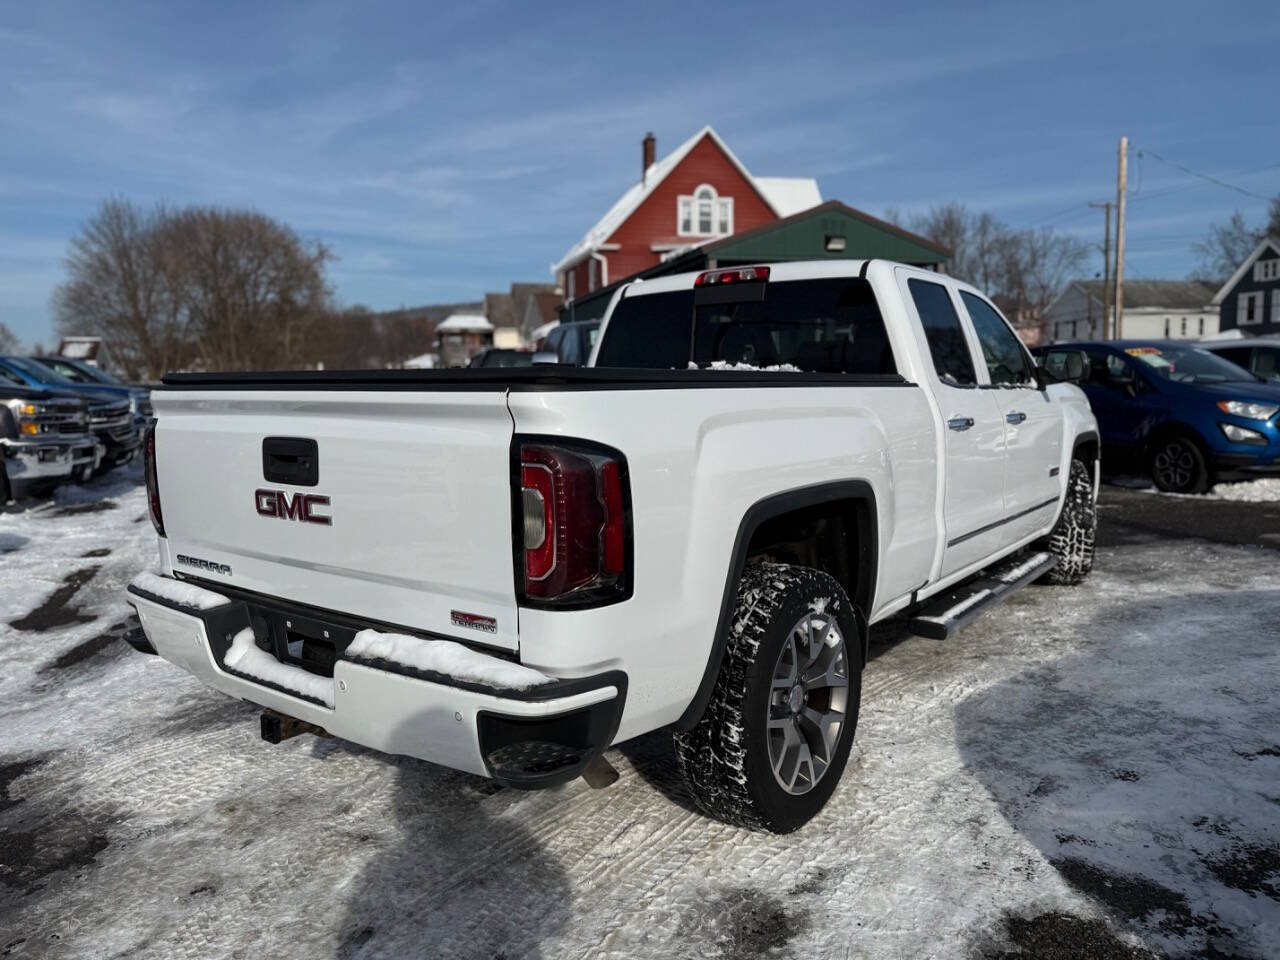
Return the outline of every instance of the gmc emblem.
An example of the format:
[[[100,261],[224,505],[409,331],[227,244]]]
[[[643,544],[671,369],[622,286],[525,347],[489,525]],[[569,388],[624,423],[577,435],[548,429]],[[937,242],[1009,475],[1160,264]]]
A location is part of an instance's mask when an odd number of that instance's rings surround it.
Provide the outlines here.
[[[325,525],[332,525],[332,516],[314,514],[315,507],[330,505],[329,496],[299,493],[291,495],[284,491],[263,489],[257,489],[255,493],[255,507],[258,514],[262,516]]]

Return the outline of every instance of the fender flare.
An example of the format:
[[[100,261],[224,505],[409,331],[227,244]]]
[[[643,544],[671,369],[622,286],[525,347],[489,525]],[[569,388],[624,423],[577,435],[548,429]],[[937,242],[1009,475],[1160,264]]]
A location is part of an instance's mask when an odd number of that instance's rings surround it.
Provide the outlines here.
[[[1082,431],[1074,436],[1072,443],[1072,450],[1073,452],[1085,443],[1091,441],[1100,445],[1100,437],[1098,431],[1090,429]]]
[[[874,490],[868,481],[851,479],[822,483],[773,494],[757,502],[748,508],[740,522],[729,561],[718,619],[710,653],[695,695],[673,727],[680,732],[692,729],[701,718],[711,697],[722,662],[735,602],[737,584],[745,567],[747,550],[756,531],[764,521],[794,510],[836,501],[855,500],[866,504],[866,522],[859,525],[856,564],[857,590],[851,600],[863,643],[863,662],[865,666],[868,642],[868,612],[874,599],[878,561],[878,520]]]

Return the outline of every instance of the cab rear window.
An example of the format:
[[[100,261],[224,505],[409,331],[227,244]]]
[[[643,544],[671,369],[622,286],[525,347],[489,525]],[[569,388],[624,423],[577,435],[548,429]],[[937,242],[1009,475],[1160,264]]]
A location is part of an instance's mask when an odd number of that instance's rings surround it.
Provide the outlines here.
[[[897,374],[897,369],[881,312],[869,283],[861,278],[830,278],[818,280],[769,282],[763,285],[763,296],[731,303],[695,303],[694,291],[686,290],[628,296],[618,302],[601,344],[596,366],[683,370],[689,366],[866,375]]]

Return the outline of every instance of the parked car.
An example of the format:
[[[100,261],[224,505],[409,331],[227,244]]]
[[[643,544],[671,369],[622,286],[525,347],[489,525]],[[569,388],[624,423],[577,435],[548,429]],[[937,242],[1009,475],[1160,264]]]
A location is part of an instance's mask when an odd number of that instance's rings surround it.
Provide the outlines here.
[[[88,407],[91,431],[105,450],[99,468],[106,469],[129,462],[137,453],[142,442],[135,414],[148,392],[125,386],[76,383],[32,359],[13,356],[0,356],[0,368],[29,387],[75,393],[83,397]]]
[[[1272,381],[1280,381],[1280,337],[1261,337],[1241,340],[1208,342],[1201,342],[1200,346],[1264,379]]]
[[[731,822],[787,832],[821,809],[842,774],[856,727],[870,623],[910,612],[912,630],[941,639],[1031,580],[1078,584],[1092,569],[1098,435],[1085,395],[1071,383],[1051,383],[986,296],[945,275],[883,261],[826,261],[687,273],[623,286],[602,325],[593,368],[189,374],[168,376],[145,447],[148,494],[163,574],[140,574],[127,593],[142,622],[132,640],[227,694],[263,705],[268,740],[314,730],[529,788],[610,774],[601,754],[611,743],[674,727],[679,768],[702,809]]]
[[[78,384],[93,385],[97,384],[130,389],[132,411],[141,428],[153,415],[149,390],[124,381],[97,366],[81,360],[54,355],[27,358],[37,362],[66,378]]]
[[[1104,461],[1113,470],[1140,470],[1147,473],[1160,491],[1203,494],[1216,481],[1280,475],[1280,434],[1276,416],[1280,409],[1280,385],[1268,382],[1200,345],[1176,341],[1145,341],[1129,340],[1059,344],[1039,350],[1047,365],[1056,363],[1063,351],[1081,350],[1089,357],[1090,374],[1084,388],[1100,427]]]
[[[101,450],[89,430],[87,408],[83,399],[72,394],[26,388],[0,370],[0,506],[9,500],[41,493],[61,482],[86,479],[97,465]]]
[[[563,323],[552,329],[538,349],[539,357],[537,362],[552,362],[544,355],[555,354],[558,363],[566,365],[583,366],[588,362],[600,328],[600,320]]]
[[[534,355],[531,351],[503,348],[487,348],[474,355],[468,364],[469,368],[499,368],[526,367],[532,364]]]

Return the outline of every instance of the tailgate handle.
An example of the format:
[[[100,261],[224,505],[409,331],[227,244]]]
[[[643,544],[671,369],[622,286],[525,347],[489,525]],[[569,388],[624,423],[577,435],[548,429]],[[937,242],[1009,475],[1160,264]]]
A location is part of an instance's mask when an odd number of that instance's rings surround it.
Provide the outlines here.
[[[290,437],[266,437],[262,442],[263,474],[266,481],[301,486],[314,486],[318,484],[318,445],[314,439]]]

